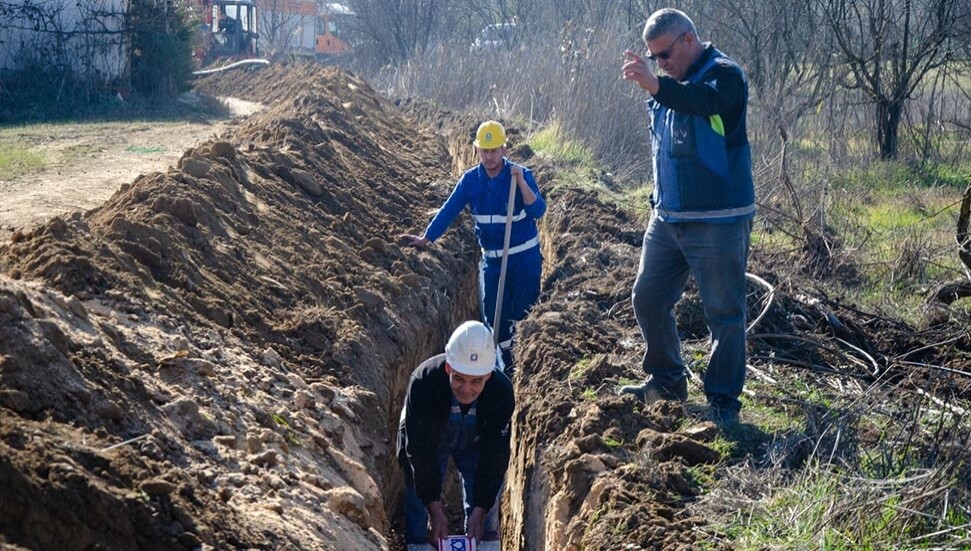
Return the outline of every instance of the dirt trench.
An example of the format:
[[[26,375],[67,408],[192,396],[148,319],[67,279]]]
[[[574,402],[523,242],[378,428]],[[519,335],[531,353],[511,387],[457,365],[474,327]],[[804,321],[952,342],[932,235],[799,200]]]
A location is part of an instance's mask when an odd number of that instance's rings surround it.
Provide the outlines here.
[[[140,548],[375,549],[389,548],[389,514],[398,499],[393,437],[406,378],[421,359],[440,351],[451,328],[475,312],[475,244],[469,224],[454,228],[440,245],[421,253],[397,245],[397,234],[419,230],[452,187],[447,140],[423,129],[355,77],[335,69],[294,76],[268,73],[260,77],[278,83],[289,78],[293,93],[244,122],[228,140],[207,142],[186,152],[175,170],[146,175],[125,186],[100,207],[16,232],[0,253],[0,545],[28,549]]]
[[[508,474],[503,512],[503,548],[507,550],[710,549],[728,549],[731,544],[697,512],[705,490],[695,474],[698,466],[719,463],[723,458],[713,443],[719,431],[702,417],[706,408],[695,383],[691,399],[685,405],[663,402],[646,407],[631,398],[615,395],[619,384],[644,377],[639,364],[644,349],[630,305],[630,287],[636,274],[644,222],[592,191],[560,186],[560,173],[575,176],[574,166],[555,166],[531,154],[528,147],[516,146],[510,155],[533,168],[550,208],[541,225],[545,266],[541,300],[519,328],[512,460]],[[450,187],[452,176],[474,162],[468,134],[476,122],[464,114],[446,113],[419,102],[345,99],[338,90],[331,90],[343,109],[353,111],[355,121],[387,115],[404,124],[390,143],[368,134],[382,148],[420,150],[429,136],[436,143],[434,169],[452,173],[411,208],[397,227],[418,231]],[[447,243],[430,254],[436,262],[467,260],[433,272],[443,279],[424,296],[433,301],[457,291],[472,297],[474,245],[466,223],[450,230]],[[853,332],[841,336],[865,350],[891,352],[896,346],[925,351],[935,338],[916,343],[899,337],[913,332],[874,327],[864,331],[860,312],[826,301]],[[779,293],[780,303],[761,323],[778,334],[797,333],[787,312],[803,312],[806,319],[830,319],[795,297]],[[686,339],[702,341],[708,337],[698,295],[690,289],[678,307],[679,325]],[[253,93],[258,100],[261,89],[285,99],[286,70],[278,67],[265,74],[274,84],[264,87],[257,80],[241,76],[218,94]],[[800,263],[787,259],[787,266],[773,267],[771,260],[754,255],[750,268],[768,278]],[[384,462],[393,472],[378,477],[386,504],[397,498],[393,462]],[[433,343],[422,351],[437,351],[450,325],[438,320]],[[750,320],[759,314],[758,291],[751,290]],[[760,429],[749,424],[753,447],[759,445]],[[604,190],[616,189],[608,174],[600,174]],[[753,353],[769,355],[762,342],[751,342]],[[345,243],[366,243],[364,236],[349,234]],[[389,401],[389,418],[397,413],[396,397]],[[397,396],[402,378],[385,395]],[[812,332],[827,333],[826,324],[819,322]],[[704,361],[694,358],[692,369],[701,371]],[[401,371],[408,372],[417,358],[410,358]],[[361,331],[381,331],[381,325],[369,325]],[[512,144],[521,143],[512,127]],[[290,121],[283,126],[302,127]]]
[[[229,137],[188,150],[175,169],[138,178],[98,208],[16,232],[0,251],[0,545],[17,549],[216,548],[361,550],[395,548],[390,526],[401,489],[393,439],[404,384],[416,363],[439,350],[456,323],[475,315],[475,242],[468,220],[455,224],[440,243],[423,253],[398,246],[396,235],[420,230],[451,188],[456,171],[474,162],[468,139],[476,121],[415,102],[388,102],[350,73],[308,65],[273,65],[262,71],[206,77],[201,90],[268,103]],[[513,457],[504,498],[504,549],[536,550],[688,548],[705,536],[704,524],[684,507],[699,492],[686,470],[719,457],[708,445],[713,427],[677,430],[685,405],[645,407],[612,392],[620,377],[637,378],[641,349],[628,301],[643,226],[590,194],[556,187],[559,171],[519,146],[511,154],[533,167],[550,206],[541,228],[546,266],[541,301],[520,328]]]

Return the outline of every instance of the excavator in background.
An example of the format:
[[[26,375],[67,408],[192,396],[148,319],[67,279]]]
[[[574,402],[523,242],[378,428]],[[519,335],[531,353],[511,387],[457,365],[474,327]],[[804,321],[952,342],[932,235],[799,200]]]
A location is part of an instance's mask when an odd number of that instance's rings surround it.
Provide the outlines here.
[[[313,0],[199,0],[203,16],[200,45],[195,56],[201,65],[207,65],[218,59],[231,61],[261,56],[261,44],[267,55],[291,54],[325,61],[349,54],[352,47],[339,35],[347,19],[355,14],[341,3],[319,3]]]
[[[257,31],[257,8],[255,0],[202,0],[203,19],[200,48],[195,53],[201,64],[207,64],[219,59],[244,59],[259,56],[259,35]]]
[[[334,3],[314,4],[318,6],[316,24],[314,55],[318,61],[325,61],[331,58],[338,57],[350,54],[352,50],[347,41],[341,38],[341,33],[344,22],[355,15],[348,7],[334,1]]]
[[[347,42],[341,38],[341,30],[348,18],[353,16],[353,12],[342,4],[335,2],[328,3],[311,0],[258,0],[260,4],[259,20],[261,37],[271,55],[286,54],[315,58],[319,61],[324,61],[347,54],[352,50]]]

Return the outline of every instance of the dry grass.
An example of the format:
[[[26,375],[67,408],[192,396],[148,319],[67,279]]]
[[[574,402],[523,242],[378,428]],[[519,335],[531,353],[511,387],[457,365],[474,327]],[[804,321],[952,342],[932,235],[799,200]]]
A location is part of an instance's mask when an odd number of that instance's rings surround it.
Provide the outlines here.
[[[736,549],[959,549],[971,544],[971,499],[966,452],[970,428],[963,412],[968,410],[968,400],[933,401],[909,383],[897,384],[877,383],[861,388],[835,375],[806,378],[805,373],[776,367],[772,370],[786,383],[779,388],[766,388],[764,383],[751,384],[757,395],[746,414],[764,426],[773,418],[782,418],[789,428],[754,436],[760,441],[755,451],[718,469],[717,482],[696,507],[696,513],[722,519],[714,538]]]

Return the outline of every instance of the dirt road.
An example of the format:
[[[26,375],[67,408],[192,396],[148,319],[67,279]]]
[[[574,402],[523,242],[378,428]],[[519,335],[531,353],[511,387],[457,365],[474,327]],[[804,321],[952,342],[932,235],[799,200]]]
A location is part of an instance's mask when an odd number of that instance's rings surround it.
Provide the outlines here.
[[[0,146],[29,152],[41,160],[38,168],[15,174],[0,172],[0,238],[6,238],[18,227],[38,224],[54,216],[77,210],[87,210],[101,205],[123,184],[132,182],[138,175],[163,170],[176,163],[186,149],[212,137],[218,136],[239,123],[240,119],[260,109],[260,104],[231,98],[221,98],[229,108],[230,115],[219,117],[194,115],[189,120],[96,122],[34,125],[0,130]]]

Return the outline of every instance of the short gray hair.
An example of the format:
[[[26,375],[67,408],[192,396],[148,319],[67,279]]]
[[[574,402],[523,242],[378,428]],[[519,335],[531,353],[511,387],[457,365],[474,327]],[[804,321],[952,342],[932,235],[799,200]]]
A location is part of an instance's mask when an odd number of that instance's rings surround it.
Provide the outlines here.
[[[698,36],[695,26],[691,19],[682,11],[672,8],[664,8],[655,12],[648,18],[643,31],[642,38],[645,43],[667,34],[679,35],[690,32],[696,37]]]

